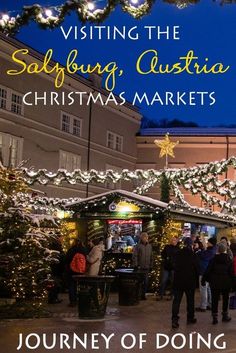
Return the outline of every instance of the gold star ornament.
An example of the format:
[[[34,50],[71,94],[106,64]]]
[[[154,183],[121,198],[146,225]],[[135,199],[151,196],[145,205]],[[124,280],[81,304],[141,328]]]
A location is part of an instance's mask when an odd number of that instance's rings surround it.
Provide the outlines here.
[[[169,137],[169,133],[167,133],[164,140],[156,140],[154,141],[155,145],[159,147],[160,149],[160,157],[167,156],[165,157],[170,156],[174,158],[175,156],[173,151],[176,146],[177,144],[178,146],[179,141],[173,142],[170,141]]]

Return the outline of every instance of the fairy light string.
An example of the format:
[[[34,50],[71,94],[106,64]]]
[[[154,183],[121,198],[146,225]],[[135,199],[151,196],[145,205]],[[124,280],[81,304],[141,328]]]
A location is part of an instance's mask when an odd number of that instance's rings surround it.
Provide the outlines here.
[[[73,12],[77,13],[79,21],[83,23],[89,22],[90,23],[101,23],[106,19],[117,6],[121,6],[122,10],[130,15],[135,19],[139,19],[148,14],[151,10],[155,0],[108,0],[102,7],[98,1],[82,0],[69,0],[62,4],[57,6],[50,6],[46,7],[38,4],[34,4],[29,6],[23,6],[22,10],[17,15],[13,15],[14,11],[9,11],[1,14],[0,21],[0,31],[7,35],[12,35],[19,31],[21,27],[27,25],[34,20],[42,29],[52,29],[60,26],[65,19],[65,17],[69,15]],[[163,0],[163,2],[174,5],[180,10],[184,9],[190,5],[198,4],[201,0]],[[235,3],[235,0],[223,0],[216,2],[222,5]]]
[[[222,175],[231,168],[236,169],[236,157],[232,156],[227,160],[223,160],[209,163],[204,165],[188,168],[181,168],[177,169],[169,168],[162,170],[149,169],[145,170],[139,169],[132,171],[124,169],[120,172],[114,171],[109,169],[105,171],[99,171],[92,169],[89,171],[75,170],[71,172],[61,169],[55,172],[50,172],[45,169],[37,170],[22,168],[22,176],[28,185],[32,185],[36,183],[43,185],[50,183],[60,186],[64,181],[74,186],[78,183],[87,184],[93,182],[101,183],[103,184],[107,182],[117,183],[121,181],[134,181],[142,184],[135,188],[134,192],[141,195],[147,193],[150,188],[158,186],[161,182],[163,174],[168,179],[171,190],[176,198],[181,204],[189,206],[184,199],[184,191],[189,192],[193,195],[199,195],[202,200],[210,206],[216,205],[232,213],[236,212],[236,206],[232,205],[231,200],[236,199],[236,182],[228,178],[221,180]]]

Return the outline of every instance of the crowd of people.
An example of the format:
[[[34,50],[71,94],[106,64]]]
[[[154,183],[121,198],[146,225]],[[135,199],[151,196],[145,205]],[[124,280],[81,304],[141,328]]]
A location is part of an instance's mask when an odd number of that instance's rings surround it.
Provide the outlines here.
[[[212,317],[212,322],[214,325],[218,323],[218,309],[220,297],[222,296],[222,322],[229,322],[231,319],[228,312],[230,291],[235,291],[236,265],[236,241],[229,244],[226,237],[222,237],[218,244],[215,236],[207,240],[194,236],[183,238],[182,244],[175,236],[170,240],[170,244],[166,245],[162,253],[162,277],[159,291],[158,300],[163,300],[167,286],[169,286],[169,295],[168,300],[173,298],[172,309],[172,328],[179,328],[179,315],[180,305],[184,294],[186,295],[187,307],[187,323],[192,324],[196,323],[195,311],[200,312],[204,312],[211,309]],[[195,308],[195,290],[199,285],[200,295],[200,301],[199,306]]]
[[[187,309],[187,324],[193,324],[197,322],[194,312],[205,312],[211,309],[212,317],[212,322],[214,325],[218,323],[218,310],[220,297],[222,296],[222,322],[229,322],[231,319],[228,312],[229,306],[229,297],[231,291],[236,291],[236,239],[229,243],[226,237],[222,237],[217,244],[217,237],[212,237],[207,240],[194,236],[182,238],[180,242],[177,237],[172,237],[168,245],[165,246],[161,254],[162,260],[162,274],[157,300],[167,299],[172,300],[172,328],[179,328],[179,317],[180,305],[184,294],[186,295]],[[73,277],[75,275],[88,275],[95,276],[101,273],[101,264],[105,249],[104,243],[103,239],[99,239],[96,243],[90,240],[86,247],[79,241],[67,251],[64,261],[64,265],[66,270],[69,299],[69,306],[76,306],[77,296],[77,284]],[[141,299],[145,301],[148,288],[148,276],[153,267],[153,256],[152,247],[149,241],[147,233],[141,233],[139,242],[134,248],[132,259],[134,270],[138,270],[142,272],[143,281],[142,286]],[[55,285],[49,293],[49,303],[59,303],[58,292]],[[195,289],[199,286],[200,294],[200,300],[199,305],[195,308]],[[166,296],[167,288],[169,294]]]

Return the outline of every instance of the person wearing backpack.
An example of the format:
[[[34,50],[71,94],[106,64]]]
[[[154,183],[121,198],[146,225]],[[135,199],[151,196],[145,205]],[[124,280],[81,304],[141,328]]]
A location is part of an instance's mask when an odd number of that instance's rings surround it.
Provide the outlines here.
[[[75,280],[73,278],[74,275],[84,274],[86,270],[86,257],[88,253],[88,251],[81,241],[79,239],[76,244],[69,249],[66,255],[65,260],[66,271],[68,280],[69,300],[69,306],[73,307],[76,306],[77,296],[77,284]]]

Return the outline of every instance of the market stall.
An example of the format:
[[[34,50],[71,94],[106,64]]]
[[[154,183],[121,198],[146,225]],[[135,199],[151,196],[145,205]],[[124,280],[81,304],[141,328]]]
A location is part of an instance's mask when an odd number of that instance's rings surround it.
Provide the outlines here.
[[[114,275],[116,269],[127,268],[132,267],[132,255],[134,247],[138,243],[141,232],[147,232],[149,235],[149,240],[152,244],[156,260],[156,268],[151,275],[152,276],[153,288],[157,285],[156,279],[160,274],[160,252],[171,236],[185,237],[194,234],[200,234],[207,238],[216,236],[220,231],[221,235],[236,223],[235,218],[226,214],[215,213],[205,209],[201,209],[194,207],[180,206],[172,202],[168,204],[145,196],[141,196],[134,193],[123,190],[113,190],[108,192],[90,197],[68,205],[67,208],[72,212],[78,237],[85,241],[103,238],[106,248],[103,261],[103,273],[109,275]]]

